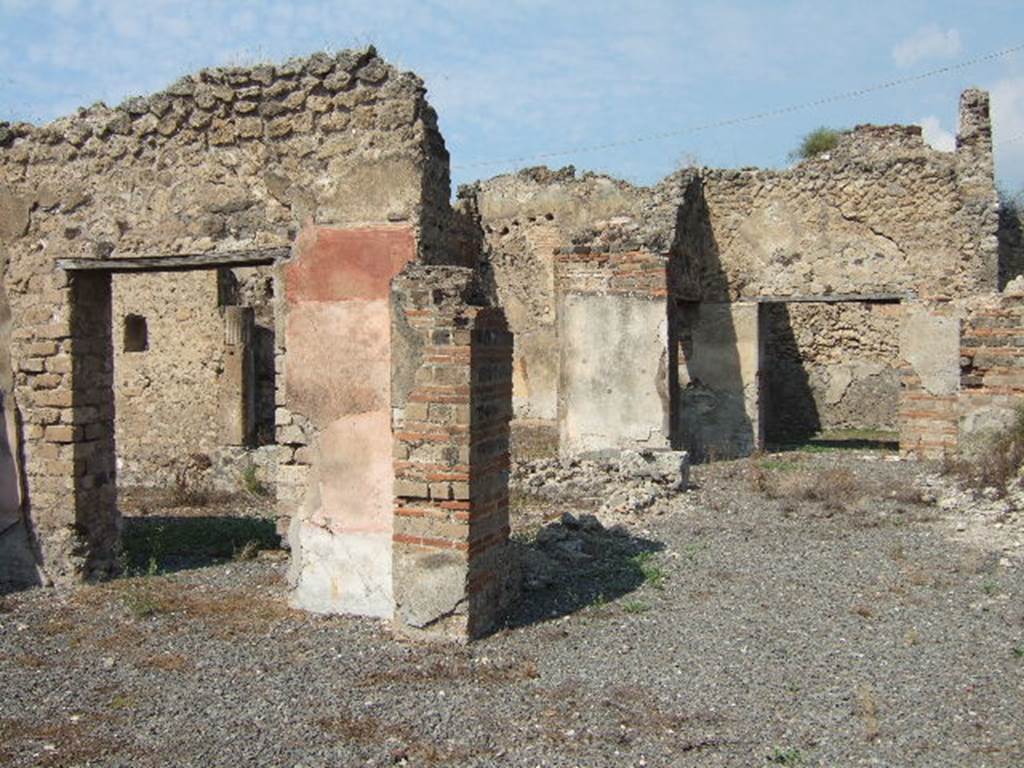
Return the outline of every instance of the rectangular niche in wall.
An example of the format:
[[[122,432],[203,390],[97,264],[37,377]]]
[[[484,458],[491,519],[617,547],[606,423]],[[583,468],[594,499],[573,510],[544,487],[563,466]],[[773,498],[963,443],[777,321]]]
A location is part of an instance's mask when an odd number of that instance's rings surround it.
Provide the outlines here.
[[[127,314],[124,319],[124,352],[142,352],[148,350],[148,330],[146,318],[143,316],[135,314]]]

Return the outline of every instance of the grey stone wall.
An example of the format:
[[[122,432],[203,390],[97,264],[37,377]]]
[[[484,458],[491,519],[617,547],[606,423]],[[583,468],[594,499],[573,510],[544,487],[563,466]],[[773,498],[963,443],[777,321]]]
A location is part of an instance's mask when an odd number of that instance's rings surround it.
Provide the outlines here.
[[[549,417],[547,407],[558,381],[551,364],[561,341],[551,321],[550,264],[554,249],[588,248],[615,252],[639,247],[672,256],[671,295],[688,301],[725,302],[752,299],[788,300],[811,297],[952,296],[992,290],[1019,266],[1020,237],[1007,216],[1000,223],[992,160],[988,94],[970,88],[960,99],[961,122],[956,152],[941,152],[925,145],[918,126],[860,126],[843,136],[835,149],[784,170],[683,169],[648,189],[598,175],[535,169],[478,183],[476,193],[498,286],[519,345],[516,352],[516,415]],[[765,350],[767,396],[775,408],[767,431],[800,434],[812,428],[890,429],[894,424],[897,381],[889,369],[894,359],[890,341],[898,335],[898,315],[862,307],[829,308],[791,307],[784,328],[780,309],[771,309]],[[865,322],[864,337],[855,338],[848,329]],[[681,338],[689,332],[684,326],[673,333]]]
[[[74,355],[112,354],[113,340],[86,324],[80,334],[73,328],[74,283],[53,264],[57,258],[128,257],[289,246],[304,224],[354,227],[384,220],[410,228],[419,259],[443,259],[443,228],[451,218],[447,184],[447,154],[420,79],[394,69],[369,48],[263,66],[206,70],[181,79],[159,94],[130,99],[114,109],[99,103],[44,126],[0,123],[0,260],[15,327],[9,344],[14,384],[8,401],[22,422],[29,535],[48,573],[63,580],[107,571],[117,524],[113,498],[116,470],[102,457],[114,404],[90,412],[91,422],[82,422],[81,397],[98,397],[93,390],[110,370],[73,370]],[[159,325],[193,306],[191,299],[184,306],[149,306],[147,316]],[[215,358],[194,361],[198,369],[215,370]],[[205,409],[205,389],[196,395],[196,416]],[[205,431],[187,436],[200,444],[209,437]],[[203,347],[206,330],[197,330],[196,347]],[[286,349],[276,340],[276,356],[282,360]],[[176,275],[157,290],[168,293]],[[212,289],[204,288],[206,313]]]
[[[771,442],[801,439],[823,431],[860,430],[895,432],[898,427],[899,388],[899,356],[898,329],[903,311],[899,303],[842,302],[838,303],[806,302],[767,304],[762,306],[765,347],[762,369],[762,382],[766,439]]]

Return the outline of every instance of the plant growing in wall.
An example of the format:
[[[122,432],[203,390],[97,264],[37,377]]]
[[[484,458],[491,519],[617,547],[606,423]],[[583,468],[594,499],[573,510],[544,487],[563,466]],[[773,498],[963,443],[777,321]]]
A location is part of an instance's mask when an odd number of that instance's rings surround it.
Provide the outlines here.
[[[823,126],[815,129],[804,136],[799,146],[788,154],[790,161],[798,161],[812,158],[822,153],[834,149],[842,135],[848,131],[844,129],[837,129]]]

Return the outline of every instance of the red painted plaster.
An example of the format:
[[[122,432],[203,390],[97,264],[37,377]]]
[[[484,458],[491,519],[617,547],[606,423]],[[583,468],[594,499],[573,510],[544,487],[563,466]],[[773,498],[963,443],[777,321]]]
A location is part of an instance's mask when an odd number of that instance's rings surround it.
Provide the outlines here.
[[[416,256],[416,243],[413,229],[407,226],[346,229],[308,226],[297,239],[294,258],[285,267],[286,296],[289,303],[379,299],[388,299],[391,279]]]

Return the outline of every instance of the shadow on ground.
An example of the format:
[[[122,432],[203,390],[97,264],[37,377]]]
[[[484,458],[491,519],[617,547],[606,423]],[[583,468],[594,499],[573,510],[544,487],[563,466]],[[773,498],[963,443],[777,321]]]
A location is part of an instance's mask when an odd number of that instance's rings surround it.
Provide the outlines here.
[[[879,439],[857,438],[852,439],[834,438],[811,438],[804,440],[769,444],[768,452],[815,452],[835,450],[847,450],[860,451],[869,450],[887,452],[895,452],[899,450],[899,444],[898,439]]]
[[[129,575],[175,571],[206,566],[225,559],[252,556],[261,549],[276,549],[281,544],[273,520],[260,517],[184,516],[124,517],[122,536],[125,572]]]
[[[611,601],[636,590],[645,584],[658,586],[665,576],[654,555],[665,548],[662,543],[632,535],[623,527],[604,528],[593,515],[583,515],[578,519],[566,514],[561,521],[544,526],[534,537],[512,539],[512,548],[521,569],[522,592],[507,619],[507,626],[515,628],[568,615],[589,606]]]

